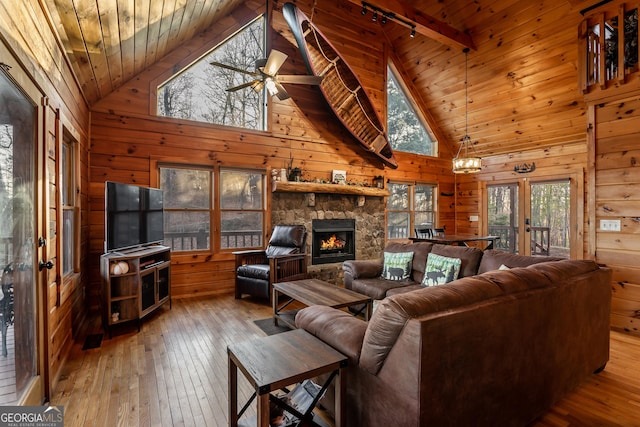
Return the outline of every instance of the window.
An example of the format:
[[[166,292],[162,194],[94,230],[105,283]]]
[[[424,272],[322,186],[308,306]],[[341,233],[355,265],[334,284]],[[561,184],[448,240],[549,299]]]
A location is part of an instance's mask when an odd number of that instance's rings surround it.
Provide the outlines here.
[[[159,167],[160,175],[160,187],[164,192],[164,222],[165,244],[175,252],[203,250],[207,251],[262,247],[265,216],[265,172],[223,168],[218,171],[208,168],[198,168],[172,165]],[[215,192],[214,182],[219,183]],[[220,206],[217,213],[215,206]],[[215,226],[219,220],[219,226]]]
[[[79,240],[79,206],[77,206],[76,188],[77,154],[76,150],[77,144],[68,133],[65,132],[63,138],[61,161],[61,170],[62,178],[61,184],[63,218],[62,243],[63,275],[75,272],[79,266],[78,254]]]
[[[435,199],[436,185],[415,183],[416,184],[389,183],[389,189],[390,195],[388,199],[387,212],[387,238],[392,239],[407,238],[412,236],[414,227],[419,224],[428,223],[435,224]]]
[[[205,169],[174,167],[160,167],[160,187],[163,191],[164,223],[164,229],[165,245],[169,246],[174,252],[200,250],[210,250],[210,237],[213,214],[212,186],[213,178],[213,171]]]
[[[232,248],[261,247],[262,243],[264,216],[264,174],[249,171],[233,170],[221,170],[220,175],[221,237],[221,249]]]
[[[265,32],[264,18],[260,16],[187,68],[157,88],[157,115],[257,130],[265,130],[265,100],[264,89],[257,93],[249,87],[233,91],[226,90],[252,81],[253,76],[210,64],[213,60],[242,70],[255,71],[256,61],[265,58]]]
[[[387,82],[387,121],[388,135],[391,145],[394,150],[432,156],[436,155],[437,144],[423,118],[414,104],[402,82],[390,64],[387,71],[388,75]]]

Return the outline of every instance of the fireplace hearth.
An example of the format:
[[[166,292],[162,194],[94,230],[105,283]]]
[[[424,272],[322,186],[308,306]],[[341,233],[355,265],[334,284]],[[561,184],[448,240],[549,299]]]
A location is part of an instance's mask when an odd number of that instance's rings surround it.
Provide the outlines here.
[[[323,264],[340,262],[355,259],[355,219],[327,219],[323,220],[315,219],[312,222],[312,264]]]

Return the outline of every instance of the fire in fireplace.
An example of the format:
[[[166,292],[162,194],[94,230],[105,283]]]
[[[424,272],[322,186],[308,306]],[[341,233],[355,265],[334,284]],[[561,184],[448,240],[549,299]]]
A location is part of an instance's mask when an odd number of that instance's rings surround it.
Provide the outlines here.
[[[355,219],[330,219],[328,220],[312,220],[312,264],[321,264],[339,262],[347,260],[355,259]]]

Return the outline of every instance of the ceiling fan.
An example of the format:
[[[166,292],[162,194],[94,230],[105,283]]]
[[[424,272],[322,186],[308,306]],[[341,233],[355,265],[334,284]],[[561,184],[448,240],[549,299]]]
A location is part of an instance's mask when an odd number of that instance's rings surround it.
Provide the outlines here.
[[[254,79],[243,84],[226,89],[229,93],[250,87],[255,91],[260,92],[265,86],[271,96],[276,96],[281,100],[287,100],[290,96],[282,85],[282,83],[302,84],[316,85],[320,84],[323,78],[322,76],[304,75],[278,75],[278,71],[285,61],[288,56],[282,52],[274,49],[270,53],[268,58],[256,61],[256,71],[254,72],[245,70],[229,65],[213,61],[209,64],[252,76]]]

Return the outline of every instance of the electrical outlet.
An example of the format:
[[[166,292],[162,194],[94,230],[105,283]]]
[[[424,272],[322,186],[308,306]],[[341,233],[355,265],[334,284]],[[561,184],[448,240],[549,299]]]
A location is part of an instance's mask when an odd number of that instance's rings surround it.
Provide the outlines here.
[[[477,215],[473,215],[469,217],[469,221],[476,221],[476,223],[479,219],[479,217]]]
[[[600,220],[600,230],[605,231],[621,231],[621,221],[619,220]]]

